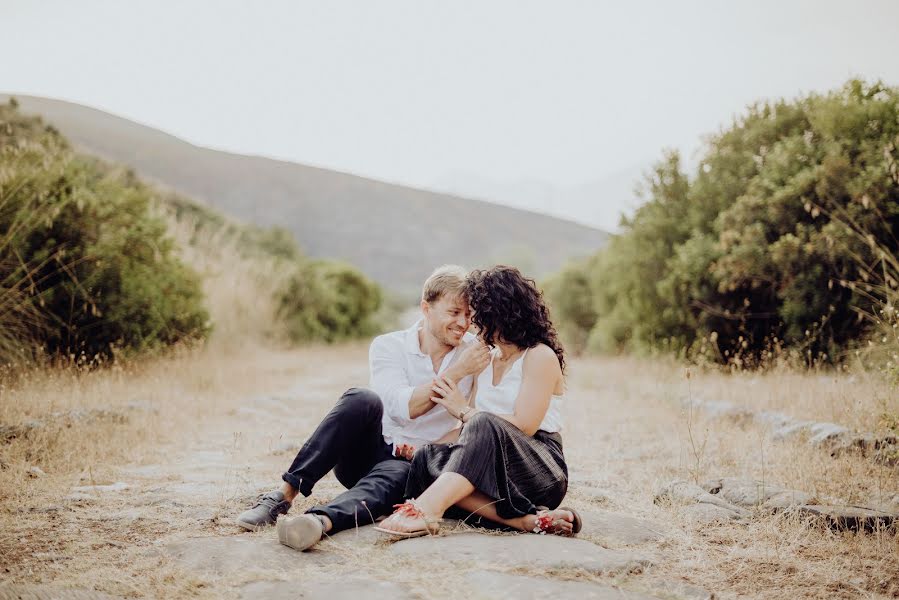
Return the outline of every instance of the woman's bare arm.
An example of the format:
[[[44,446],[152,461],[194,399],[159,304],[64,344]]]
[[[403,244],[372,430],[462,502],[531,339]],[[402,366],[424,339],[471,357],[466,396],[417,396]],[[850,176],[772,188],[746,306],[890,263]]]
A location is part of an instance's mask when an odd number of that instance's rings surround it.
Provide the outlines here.
[[[515,402],[514,414],[501,414],[497,415],[513,424],[528,435],[533,435],[538,429],[547,412],[553,394],[562,376],[560,364],[554,351],[546,345],[541,344],[529,350],[522,365],[522,382],[520,390]]]

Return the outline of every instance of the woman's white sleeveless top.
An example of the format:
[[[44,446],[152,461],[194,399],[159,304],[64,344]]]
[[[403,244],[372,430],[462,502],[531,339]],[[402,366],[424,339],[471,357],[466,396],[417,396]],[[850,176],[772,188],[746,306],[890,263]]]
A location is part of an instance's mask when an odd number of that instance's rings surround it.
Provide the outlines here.
[[[477,385],[476,408],[485,411],[497,414],[514,414],[514,407],[522,382],[522,373],[524,358],[527,352],[527,348],[507,371],[498,385],[493,385],[493,355],[489,364],[479,375]],[[562,419],[561,410],[564,396],[553,395],[545,416],[538,429],[551,433],[560,432],[562,428]]]

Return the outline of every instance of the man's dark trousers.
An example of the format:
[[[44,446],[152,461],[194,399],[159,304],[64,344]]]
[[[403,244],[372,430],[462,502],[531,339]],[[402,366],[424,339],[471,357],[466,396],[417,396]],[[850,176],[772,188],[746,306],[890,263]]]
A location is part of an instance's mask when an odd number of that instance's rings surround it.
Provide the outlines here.
[[[315,483],[333,469],[337,478],[348,490],[327,504],[310,508],[307,512],[325,515],[331,520],[333,527],[329,533],[372,523],[374,518],[391,513],[394,504],[402,502],[410,464],[407,460],[394,457],[391,446],[384,441],[382,434],[383,405],[377,394],[365,388],[350,388],[340,399],[299,451],[288,471],[281,478],[305,496],[309,496]]]

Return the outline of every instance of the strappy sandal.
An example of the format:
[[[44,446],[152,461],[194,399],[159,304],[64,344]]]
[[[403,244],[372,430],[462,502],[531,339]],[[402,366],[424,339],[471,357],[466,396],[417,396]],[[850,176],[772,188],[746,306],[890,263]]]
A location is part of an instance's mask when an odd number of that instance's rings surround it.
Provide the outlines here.
[[[428,535],[435,535],[439,530],[439,522],[433,521],[429,521],[423,511],[415,504],[414,499],[410,499],[401,504],[394,505],[395,510],[393,514],[398,514],[406,517],[422,519],[426,524],[423,528],[410,531],[395,531],[379,526],[374,527],[375,530],[401,539],[413,538]]]
[[[550,509],[542,507],[538,507],[537,520],[533,532],[539,534],[559,535],[569,537],[573,537],[582,530],[582,520],[580,515],[575,509],[568,507],[560,507],[555,510],[562,510],[570,512],[573,516],[573,521],[571,521],[572,529],[568,532],[556,525],[556,521],[551,518],[549,514],[540,515],[541,512],[550,513]]]

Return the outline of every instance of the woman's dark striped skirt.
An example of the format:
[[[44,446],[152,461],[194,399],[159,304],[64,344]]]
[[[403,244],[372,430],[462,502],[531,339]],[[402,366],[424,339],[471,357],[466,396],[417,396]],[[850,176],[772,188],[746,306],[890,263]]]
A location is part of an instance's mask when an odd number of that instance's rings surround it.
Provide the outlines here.
[[[504,419],[488,412],[478,412],[465,424],[457,442],[449,444],[429,444],[418,449],[414,455],[406,489],[406,498],[416,498],[443,472],[453,472],[462,475],[478,490],[495,500],[497,513],[503,518],[510,519],[537,513],[537,506],[558,507],[567,492],[568,473],[562,450],[561,434],[539,430],[532,438]]]

